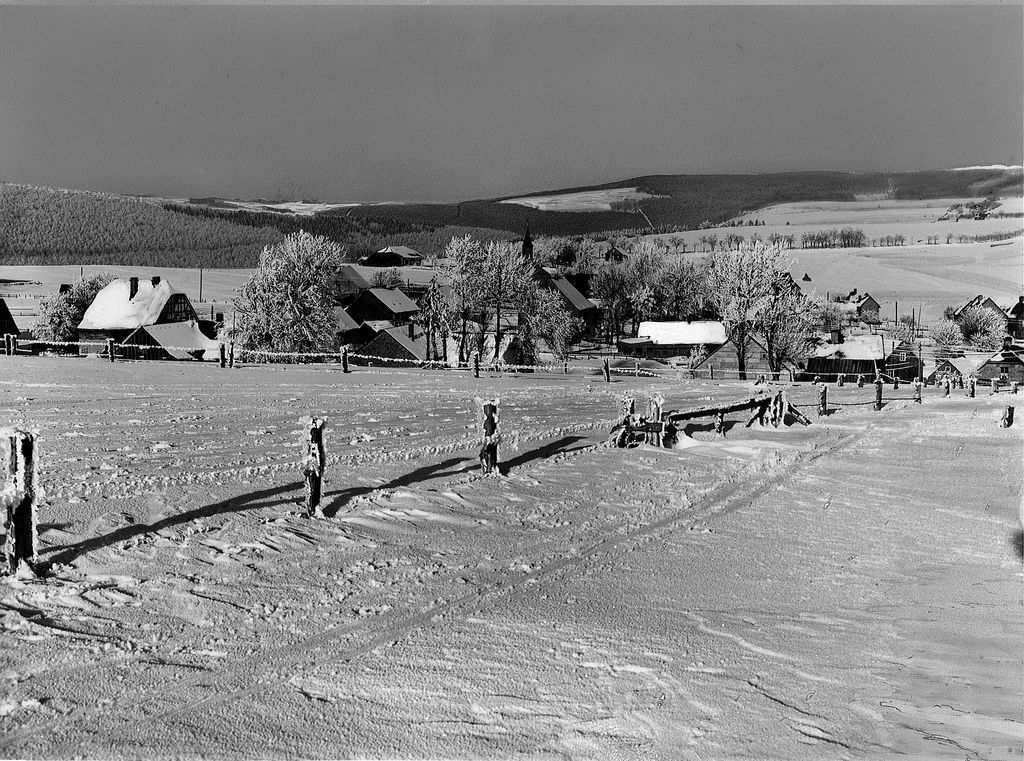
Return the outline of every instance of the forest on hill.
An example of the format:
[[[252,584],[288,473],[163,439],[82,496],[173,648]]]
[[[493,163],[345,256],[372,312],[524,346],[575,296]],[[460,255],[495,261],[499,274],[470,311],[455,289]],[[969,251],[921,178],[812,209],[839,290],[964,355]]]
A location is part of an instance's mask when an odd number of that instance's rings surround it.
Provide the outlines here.
[[[640,200],[637,211],[549,211],[494,199],[442,204],[380,204],[328,210],[308,217],[273,211],[237,210],[214,199],[196,199],[185,205],[108,194],[8,184],[0,184],[0,264],[101,264],[229,268],[254,266],[263,247],[299,230],[326,237],[345,246],[350,260],[392,244],[408,245],[429,257],[439,255],[452,237],[470,234],[481,240],[519,239],[527,224],[535,235],[560,236],[670,232],[708,227],[773,204],[803,201],[850,201],[867,196],[896,199],[961,198],[1024,194],[1024,175],[1019,170],[979,169],[892,173],[799,172],[756,175],[649,175],[601,185],[531,193],[523,197],[634,187],[655,197]]]

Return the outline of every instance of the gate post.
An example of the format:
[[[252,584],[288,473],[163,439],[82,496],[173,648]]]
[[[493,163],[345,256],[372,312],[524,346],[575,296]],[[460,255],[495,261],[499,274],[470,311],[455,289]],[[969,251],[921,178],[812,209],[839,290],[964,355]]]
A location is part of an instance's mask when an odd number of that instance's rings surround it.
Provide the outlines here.
[[[23,564],[32,570],[37,559],[36,504],[41,491],[38,485],[38,461],[36,447],[36,434],[22,429],[5,429],[0,434],[7,444],[8,456],[4,470],[5,486],[0,493],[0,506],[3,510],[5,538],[2,574],[15,574]]]
[[[326,456],[323,435],[327,420],[311,416],[308,420],[308,439],[306,443],[306,453],[303,463],[306,488],[306,500],[305,505],[308,517],[324,517],[320,505],[321,500],[323,475],[326,462]]]

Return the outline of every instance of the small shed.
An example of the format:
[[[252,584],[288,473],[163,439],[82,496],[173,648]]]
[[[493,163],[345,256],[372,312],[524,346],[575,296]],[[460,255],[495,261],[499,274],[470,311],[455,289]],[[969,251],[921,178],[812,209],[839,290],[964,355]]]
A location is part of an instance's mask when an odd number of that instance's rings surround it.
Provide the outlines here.
[[[388,246],[373,253],[359,259],[360,265],[371,267],[401,267],[422,264],[423,256],[418,252],[406,246]]]
[[[700,346],[711,352],[726,343],[727,335],[724,323],[717,321],[694,320],[665,322],[647,321],[640,323],[637,337],[621,339],[618,343],[619,352],[626,356],[655,359],[680,356],[687,357]]]
[[[399,325],[409,321],[419,310],[415,303],[401,291],[396,289],[371,288],[362,292],[346,310],[349,316],[358,323],[380,320],[387,320],[393,325]]]
[[[601,254],[605,262],[612,263],[623,263],[629,256],[624,252],[613,242],[609,241]]]
[[[966,379],[975,375],[979,366],[986,360],[984,359],[961,357],[949,357],[938,359],[934,370],[926,379],[929,384],[938,384],[948,377],[953,380]]]
[[[207,337],[200,329],[197,321],[189,321],[147,325],[141,326],[126,337],[122,351],[128,359],[171,360],[192,360],[215,359],[219,357],[219,342]]]
[[[1024,346],[1015,344],[1009,344],[983,361],[974,373],[980,381],[989,381],[998,380],[1002,383],[1015,382],[1024,383]]]

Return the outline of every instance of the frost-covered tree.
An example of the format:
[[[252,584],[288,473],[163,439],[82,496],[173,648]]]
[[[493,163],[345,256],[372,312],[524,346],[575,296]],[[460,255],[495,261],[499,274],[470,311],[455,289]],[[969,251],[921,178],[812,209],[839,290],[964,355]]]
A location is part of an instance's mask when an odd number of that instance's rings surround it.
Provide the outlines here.
[[[483,243],[469,235],[451,238],[445,249],[445,257],[449,265],[443,274],[443,283],[448,286],[447,309],[450,332],[459,336],[459,350],[458,359],[460,363],[468,361],[471,348],[469,344],[471,320],[481,319],[485,325],[488,316],[484,312],[483,284],[486,260]]]
[[[993,311],[982,307],[972,306],[963,310],[958,317],[957,321],[963,335],[965,342],[984,349],[998,349],[1001,345],[1006,329],[1006,319],[1002,318]]]
[[[383,288],[388,289],[400,287],[404,281],[400,271],[397,267],[379,269],[372,274],[368,282],[372,288]]]
[[[77,328],[98,292],[115,279],[110,273],[98,273],[82,279],[72,284],[70,289],[63,293],[54,294],[41,299],[38,306],[38,319],[33,333],[42,340],[57,342],[73,342],[77,340]]]
[[[939,356],[952,356],[955,351],[964,343],[964,336],[958,323],[952,320],[944,319],[934,326],[932,330],[931,335],[938,348],[937,352]]]
[[[629,312],[629,303],[626,297],[626,286],[627,282],[624,265],[616,263],[605,263],[597,268],[591,281],[591,292],[594,298],[600,301],[603,305],[602,312],[606,335],[609,343],[615,343],[621,335],[623,322],[627,319]]]
[[[259,265],[234,302],[236,313],[236,339],[245,348],[282,352],[304,352],[335,351],[337,343],[333,310],[336,304],[334,275],[345,260],[345,251],[341,246],[325,238],[300,232],[287,236],[282,242],[268,246],[261,253]]]

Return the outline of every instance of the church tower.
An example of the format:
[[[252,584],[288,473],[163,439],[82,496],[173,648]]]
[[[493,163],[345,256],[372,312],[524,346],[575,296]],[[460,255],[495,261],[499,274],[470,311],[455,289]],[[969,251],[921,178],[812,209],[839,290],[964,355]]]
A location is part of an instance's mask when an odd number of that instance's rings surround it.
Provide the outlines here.
[[[528,222],[527,221],[525,234],[522,243],[522,256],[529,262],[534,262],[534,257],[533,244]]]

